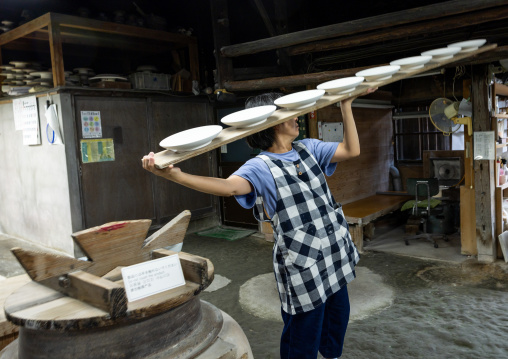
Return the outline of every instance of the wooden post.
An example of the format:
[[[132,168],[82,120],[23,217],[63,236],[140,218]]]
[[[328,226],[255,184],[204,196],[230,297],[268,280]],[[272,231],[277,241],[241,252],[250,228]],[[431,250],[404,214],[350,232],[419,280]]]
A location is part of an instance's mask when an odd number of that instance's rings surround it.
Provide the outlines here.
[[[60,86],[64,86],[65,84],[64,65],[63,58],[62,43],[60,31],[60,25],[52,20],[48,26],[51,59],[53,76],[53,83],[55,87]]]
[[[496,260],[495,223],[495,202],[494,160],[474,160],[474,166],[475,205],[476,219],[476,234],[478,253],[478,261],[483,262],[493,262]],[[472,80],[473,118],[473,127],[474,131],[491,131],[491,124],[488,103],[488,69],[487,65],[479,65],[473,67]]]
[[[230,44],[229,20],[228,13],[227,0],[210,0],[212,19],[212,25],[214,41],[214,53],[216,61],[216,83],[218,83],[218,87],[222,89],[225,82],[228,81],[234,80],[233,73],[232,60],[221,56],[221,48]]]

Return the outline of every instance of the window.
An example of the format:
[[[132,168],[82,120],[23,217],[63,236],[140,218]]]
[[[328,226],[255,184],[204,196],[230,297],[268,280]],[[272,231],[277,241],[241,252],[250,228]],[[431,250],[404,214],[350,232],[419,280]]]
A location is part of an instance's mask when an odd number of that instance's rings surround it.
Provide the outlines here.
[[[394,141],[395,157],[395,161],[421,162],[423,158],[423,151],[428,150],[452,150],[452,135],[446,136],[434,126],[428,115],[428,107],[424,108],[418,108],[413,112],[396,112],[393,116]]]

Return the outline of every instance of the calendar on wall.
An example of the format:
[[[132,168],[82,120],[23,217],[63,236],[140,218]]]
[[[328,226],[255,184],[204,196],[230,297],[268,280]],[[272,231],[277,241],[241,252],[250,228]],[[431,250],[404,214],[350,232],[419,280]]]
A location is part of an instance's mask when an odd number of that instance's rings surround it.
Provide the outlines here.
[[[19,99],[13,99],[13,111],[14,115],[15,129],[23,131],[23,145],[41,145],[39,120],[37,102],[36,95]]]

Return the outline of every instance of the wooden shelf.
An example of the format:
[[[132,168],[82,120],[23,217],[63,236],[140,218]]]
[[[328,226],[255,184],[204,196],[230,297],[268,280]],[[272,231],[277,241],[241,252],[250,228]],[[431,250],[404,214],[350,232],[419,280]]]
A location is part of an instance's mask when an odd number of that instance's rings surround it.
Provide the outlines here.
[[[502,84],[496,83],[495,82],[493,86],[494,88],[493,93],[496,95],[504,96],[508,96],[508,86]]]
[[[499,119],[508,119],[508,114],[496,114],[491,117],[493,117]]]
[[[507,182],[502,185],[495,186],[498,188],[502,190],[506,189],[507,187],[508,189],[508,182]]]
[[[33,41],[49,41],[54,86],[64,86],[65,82],[62,44],[75,44],[87,46],[120,48],[141,51],[151,51],[156,52],[161,50],[161,48],[170,49],[187,48],[189,53],[189,69],[192,80],[199,81],[199,67],[197,43],[197,38],[175,33],[91,19],[68,15],[53,13],[47,13],[14,29],[0,35],[0,47],[6,48],[20,46],[30,50],[33,46]],[[16,44],[12,44],[16,40]]]

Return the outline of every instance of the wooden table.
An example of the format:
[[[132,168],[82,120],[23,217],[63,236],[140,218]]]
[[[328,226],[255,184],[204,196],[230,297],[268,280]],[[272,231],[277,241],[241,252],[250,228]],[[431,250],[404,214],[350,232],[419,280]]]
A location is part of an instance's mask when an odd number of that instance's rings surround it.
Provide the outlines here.
[[[363,227],[372,221],[378,218],[401,208],[404,203],[414,198],[412,196],[396,195],[374,195],[343,205],[342,208],[350,228],[352,239],[359,251],[363,253]]]

